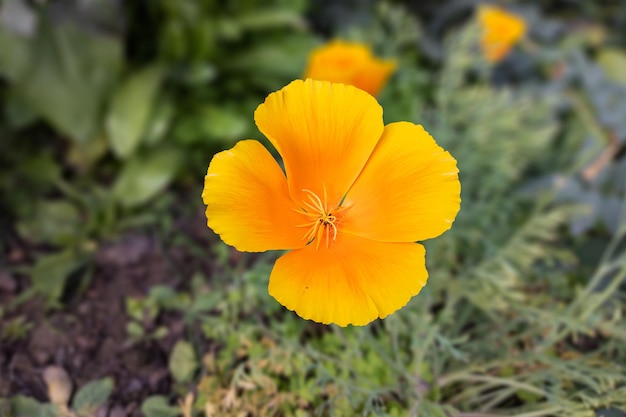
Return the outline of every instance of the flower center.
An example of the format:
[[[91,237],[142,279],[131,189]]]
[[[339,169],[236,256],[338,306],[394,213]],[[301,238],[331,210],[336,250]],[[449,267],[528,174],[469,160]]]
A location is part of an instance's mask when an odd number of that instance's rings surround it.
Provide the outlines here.
[[[338,219],[336,213],[342,209],[340,207],[335,210],[328,208],[326,190],[324,187],[324,201],[313,192],[307,189],[302,189],[307,195],[309,201],[303,201],[303,207],[300,213],[305,215],[308,219],[307,223],[295,226],[298,227],[305,227],[309,229],[305,234],[302,239],[308,242],[316,241],[316,249],[319,249],[320,242],[324,239],[328,249],[336,239],[338,231],[337,226]]]

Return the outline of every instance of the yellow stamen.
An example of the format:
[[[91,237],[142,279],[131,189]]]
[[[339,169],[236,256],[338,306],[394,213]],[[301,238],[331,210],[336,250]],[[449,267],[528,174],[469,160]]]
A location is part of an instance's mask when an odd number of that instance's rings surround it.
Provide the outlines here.
[[[310,219],[307,223],[295,226],[298,227],[308,227],[309,229],[302,239],[309,241],[316,240],[316,249],[318,249],[323,236],[325,235],[326,248],[329,248],[336,239],[338,230],[336,225],[337,217],[329,207],[328,209],[326,188],[324,186],[324,200],[322,201],[313,191],[306,189],[301,190],[308,195],[309,201],[303,201],[304,206],[301,211],[296,210]],[[334,210],[335,214],[339,210]]]

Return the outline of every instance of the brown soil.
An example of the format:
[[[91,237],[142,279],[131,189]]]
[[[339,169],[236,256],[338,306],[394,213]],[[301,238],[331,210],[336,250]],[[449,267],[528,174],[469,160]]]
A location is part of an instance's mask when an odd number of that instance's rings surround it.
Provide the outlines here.
[[[175,342],[184,337],[185,328],[180,314],[161,314],[154,323],[145,323],[146,327],[162,325],[168,327],[168,335],[161,339],[130,343],[126,330],[127,318],[125,303],[126,298],[144,296],[153,285],[166,284],[175,289],[185,288],[188,276],[197,271],[204,271],[208,276],[211,266],[208,251],[210,233],[206,227],[203,213],[200,212],[177,225],[179,230],[197,244],[207,248],[207,259],[193,258],[185,247],[168,247],[158,238],[145,232],[128,234],[101,246],[94,257],[95,273],[89,285],[83,292],[77,293],[69,289],[64,299],[63,309],[46,312],[40,299],[30,299],[0,318],[0,335],[8,320],[23,315],[32,326],[25,337],[9,342],[0,339],[0,398],[24,395],[48,402],[46,386],[42,378],[43,369],[51,365],[62,367],[69,374],[75,389],[99,378],[114,377],[115,390],[107,406],[97,416],[140,416],[139,407],[146,397],[156,394],[170,394],[171,381],[168,369],[168,356]],[[0,266],[0,306],[6,305],[28,286],[28,277],[9,273]],[[7,259],[20,263],[29,258],[14,246]]]

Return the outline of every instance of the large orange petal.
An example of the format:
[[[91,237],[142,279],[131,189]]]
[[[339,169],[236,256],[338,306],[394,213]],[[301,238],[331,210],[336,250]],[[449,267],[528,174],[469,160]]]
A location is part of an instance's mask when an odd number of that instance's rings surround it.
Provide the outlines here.
[[[294,226],[302,222],[302,217],[294,211],[296,207],[289,194],[284,174],[272,156],[259,142],[252,140],[239,141],[232,149],[215,154],[210,164],[205,180],[202,198],[207,207],[206,212],[208,226],[221,236],[223,241],[241,251],[257,252],[275,249],[287,249],[303,247],[306,242],[302,240],[303,231]]]
[[[460,207],[460,185],[456,160],[446,151],[439,147],[431,136],[421,126],[406,122],[400,122],[387,125],[381,139],[361,174],[347,194],[344,204],[347,208],[339,226],[340,231],[375,240],[390,242],[409,242],[425,240],[439,235],[450,228]]]
[[[423,246],[415,243],[383,243],[348,235],[339,235],[330,249],[322,245],[317,250],[315,245],[309,245],[304,248],[292,251],[278,259],[270,276],[269,293],[287,308],[294,311],[301,317],[326,324],[333,323],[343,326],[350,324],[357,325],[364,325],[379,317],[383,318],[401,308],[425,285],[428,274],[425,267],[425,251]]]
[[[310,198],[302,189],[307,189],[322,197],[326,191],[328,207],[337,206],[363,167],[383,132],[382,108],[372,96],[354,87],[346,85],[308,79],[306,81],[296,80],[277,92],[270,94],[255,112],[255,120],[259,128],[268,138],[276,148],[283,158],[290,192],[294,199],[301,200]]]

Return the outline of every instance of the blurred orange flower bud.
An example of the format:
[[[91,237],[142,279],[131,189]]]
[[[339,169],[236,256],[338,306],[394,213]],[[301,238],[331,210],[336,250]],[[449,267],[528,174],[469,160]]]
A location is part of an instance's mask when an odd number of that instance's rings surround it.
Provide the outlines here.
[[[375,96],[380,92],[396,67],[396,62],[392,60],[382,60],[374,56],[370,48],[366,45],[338,40],[334,40],[313,50],[309,58],[308,66],[303,77],[324,81],[352,85]]]
[[[486,59],[491,62],[499,62],[507,56],[511,49],[526,33],[526,23],[523,19],[516,15],[509,13],[502,9],[493,6],[481,5],[478,10],[478,21],[482,29],[481,46]]]

